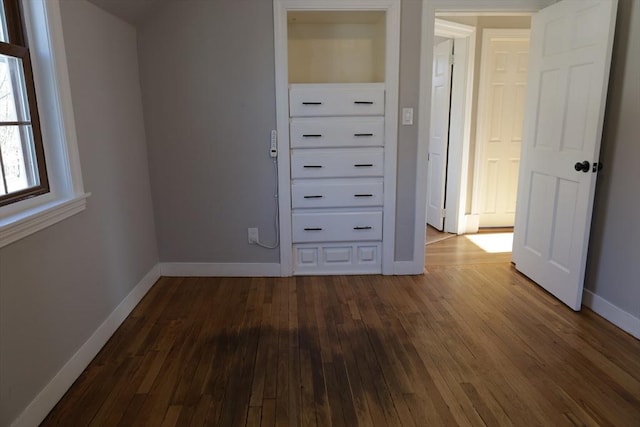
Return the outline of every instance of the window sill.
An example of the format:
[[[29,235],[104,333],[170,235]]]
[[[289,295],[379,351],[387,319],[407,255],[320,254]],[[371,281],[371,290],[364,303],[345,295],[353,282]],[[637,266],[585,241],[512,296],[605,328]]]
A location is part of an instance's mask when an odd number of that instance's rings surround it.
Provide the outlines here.
[[[87,193],[69,199],[57,200],[44,204],[36,206],[32,208],[0,219],[0,248],[1,248],[70,217],[82,211],[86,208],[86,200],[91,194]]]

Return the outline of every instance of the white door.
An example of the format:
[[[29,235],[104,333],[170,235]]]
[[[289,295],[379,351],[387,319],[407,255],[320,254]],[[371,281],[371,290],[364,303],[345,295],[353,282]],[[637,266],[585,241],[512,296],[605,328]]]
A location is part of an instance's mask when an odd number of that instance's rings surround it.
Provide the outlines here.
[[[532,279],[574,310],[580,310],[597,169],[594,165],[598,160],[605,106],[617,0],[564,0],[538,12],[532,20],[529,75],[523,138],[523,149],[514,240],[513,257],[517,269]]]
[[[451,92],[451,61],[453,45],[453,40],[450,39],[435,45],[433,63],[431,121],[428,154],[427,179],[427,223],[443,232],[444,224],[445,191],[449,124],[450,96]]]
[[[476,165],[478,210],[480,227],[510,227],[514,226],[520,160],[529,49],[529,30],[489,30],[483,30],[482,63],[480,81],[480,96],[478,106],[478,136]]]

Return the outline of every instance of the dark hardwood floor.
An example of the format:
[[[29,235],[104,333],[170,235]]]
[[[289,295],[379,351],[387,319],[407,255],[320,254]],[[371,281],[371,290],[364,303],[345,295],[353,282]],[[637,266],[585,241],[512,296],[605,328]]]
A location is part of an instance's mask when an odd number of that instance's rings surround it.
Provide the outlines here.
[[[586,309],[576,314],[519,274],[500,255],[475,253],[464,238],[456,237],[427,247],[427,273],[423,276],[385,277],[380,276],[269,278],[161,278],[46,419],[43,425],[165,426],[180,425],[209,426],[357,426],[500,426],[640,425],[640,342]],[[457,256],[451,246],[456,240],[460,246]]]

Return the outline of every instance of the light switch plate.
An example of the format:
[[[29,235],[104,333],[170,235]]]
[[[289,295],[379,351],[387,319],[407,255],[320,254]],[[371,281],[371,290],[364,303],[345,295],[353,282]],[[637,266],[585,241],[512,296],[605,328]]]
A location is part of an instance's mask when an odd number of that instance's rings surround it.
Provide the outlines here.
[[[402,125],[413,125],[413,117],[414,109],[412,108],[403,108],[402,111]]]

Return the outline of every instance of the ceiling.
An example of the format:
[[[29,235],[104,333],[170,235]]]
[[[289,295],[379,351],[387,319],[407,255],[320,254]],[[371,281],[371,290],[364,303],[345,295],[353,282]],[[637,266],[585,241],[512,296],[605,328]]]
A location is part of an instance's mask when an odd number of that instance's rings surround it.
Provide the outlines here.
[[[155,5],[166,0],[88,0],[92,3],[112,14],[134,25],[139,24]]]

